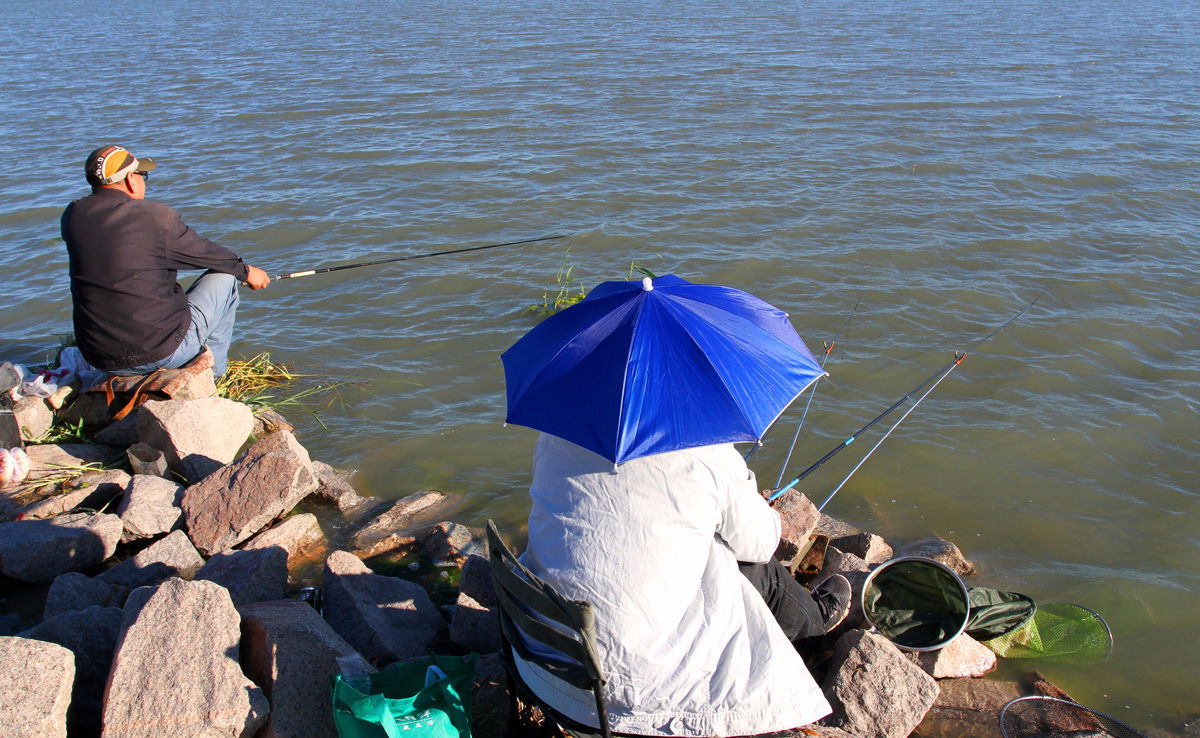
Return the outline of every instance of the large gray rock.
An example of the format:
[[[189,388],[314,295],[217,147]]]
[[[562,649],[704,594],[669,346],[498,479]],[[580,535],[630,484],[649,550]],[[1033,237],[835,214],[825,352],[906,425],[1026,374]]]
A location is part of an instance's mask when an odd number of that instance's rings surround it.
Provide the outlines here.
[[[60,645],[70,650],[74,654],[75,674],[74,687],[67,719],[72,736],[100,735],[104,685],[111,667],[114,651],[122,621],[122,610],[118,607],[100,607],[92,606],[80,611],[64,613],[48,619],[21,635],[25,637]]]
[[[417,541],[416,532],[425,524],[434,519],[433,515],[440,510],[447,499],[445,495],[435,491],[422,491],[399,500],[360,529],[350,540],[349,545],[358,557],[367,558],[413,546]]]
[[[34,396],[25,396],[13,403],[12,410],[22,439],[27,442],[35,440],[45,433],[52,426],[54,418],[53,411],[43,398]]]
[[[289,431],[280,430],[256,442],[243,457],[206,477],[203,481],[186,489],[182,504],[189,536],[198,549],[206,555],[226,550],[246,540],[292,508],[318,486],[307,452]]]
[[[364,657],[376,663],[389,663],[426,655],[430,643],[447,628],[445,621],[422,587],[406,580],[374,574],[359,558],[345,551],[335,551],[327,558],[324,573],[323,609],[326,621]]]
[[[834,710],[834,717],[825,721],[860,738],[906,738],[921,721],[937,699],[939,691],[937,682],[909,660],[892,644],[882,636],[861,630],[853,630],[840,637],[835,645],[828,676],[821,687]]]
[[[122,448],[127,448],[138,442],[138,422],[139,410],[136,409],[120,420],[111,423],[95,433],[94,438],[96,442]]]
[[[278,547],[270,547],[255,550],[222,552],[213,556],[196,572],[194,579],[216,582],[227,589],[235,605],[239,606],[255,602],[283,599],[288,576],[286,549]]]
[[[326,540],[316,516],[310,513],[303,513],[287,517],[279,523],[253,537],[242,546],[241,550],[252,550],[277,547],[286,550],[289,563],[293,561],[304,552],[318,548],[324,544]]]
[[[318,478],[319,487],[313,494],[317,497],[334,503],[340,511],[345,512],[360,505],[369,499],[358,494],[350,482],[347,476],[326,463],[318,461],[313,461],[313,468]]]
[[[27,446],[26,450],[31,462],[30,471],[26,481],[26,487],[49,478],[58,478],[62,476],[64,468],[76,468],[91,464],[106,464],[119,458],[122,454],[121,450],[113,447],[84,443],[69,443],[65,444],[43,444]]]
[[[894,556],[893,548],[880,536],[870,533],[860,533],[855,535],[845,536],[832,540],[829,544],[844,552],[852,554],[862,559],[869,564],[881,564]]]
[[[177,530],[152,544],[132,557],[121,562],[97,576],[99,580],[132,589],[138,587],[154,585],[174,576],[191,576],[205,561],[182,530]]]
[[[469,556],[488,557],[488,547],[485,530],[449,521],[444,521],[428,529],[422,536],[422,551],[429,556],[434,566],[443,567],[461,566]]]
[[[78,509],[96,511],[105,509],[112,500],[122,494],[130,482],[130,475],[122,470],[113,469],[107,470],[87,471],[64,483],[59,493],[28,505],[20,512],[23,519],[48,518]]]
[[[239,608],[242,618],[242,663],[246,673],[255,683],[261,685],[270,698],[270,717],[257,738],[337,738],[330,698],[330,679],[339,672],[338,659],[357,655],[353,648],[330,627],[310,605],[296,600],[282,600],[245,605]]]
[[[244,676],[239,665],[240,617],[225,589],[211,581],[186,582],[175,577],[154,588],[141,588],[132,592],[124,610],[122,627],[105,691],[102,738],[159,738],[163,736],[205,738],[250,738],[266,722],[269,706],[263,691]]]
[[[812,502],[805,495],[794,490],[789,490],[777,499],[772,505],[781,517],[781,533],[780,542],[775,553],[775,558],[786,564],[795,561],[807,543],[811,534],[815,531],[820,518],[820,513]]]
[[[164,452],[170,468],[194,484],[233,460],[248,438],[253,428],[253,414],[248,406],[221,397],[205,397],[197,399],[185,400],[149,401],[141,406],[138,416],[138,432],[141,441]]]
[[[0,722],[7,738],[66,738],[66,720],[75,674],[74,657],[70,650],[56,644],[14,636],[0,637],[0,673],[4,679],[3,699],[0,699]]]
[[[124,523],[124,541],[156,537],[176,529],[182,525],[183,515],[181,504],[184,488],[173,481],[152,475],[138,474],[133,477],[117,509],[117,513]]]
[[[0,524],[0,574],[28,582],[50,582],[61,573],[85,569],[100,563],[113,555],[122,532],[122,526],[119,516],[106,514],[78,513],[40,520],[20,520]]]
[[[897,552],[897,556],[919,556],[935,560],[943,564],[961,576],[968,576],[975,573],[975,565],[968,561],[955,544],[937,536],[930,536],[903,547]]]
[[[942,648],[935,651],[911,652],[907,656],[935,679],[944,679],[974,677],[981,677],[996,669],[997,657],[995,653],[979,642],[965,633],[961,633]]]
[[[493,586],[489,560],[480,556],[469,556],[462,565],[458,596],[450,627],[450,640],[468,650],[483,653],[497,652],[500,648],[500,629],[497,597]]]
[[[103,608],[111,607],[122,608],[129,591],[128,588],[98,579],[94,579],[77,572],[68,572],[56,577],[48,589],[42,617],[48,620],[57,616],[97,606]]]

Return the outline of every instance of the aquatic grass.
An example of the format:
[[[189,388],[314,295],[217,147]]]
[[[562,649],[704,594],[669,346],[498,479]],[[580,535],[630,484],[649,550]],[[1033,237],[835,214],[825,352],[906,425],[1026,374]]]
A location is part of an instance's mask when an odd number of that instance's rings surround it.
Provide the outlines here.
[[[582,285],[578,285],[578,292],[575,289],[578,278],[573,275],[574,265],[571,259],[570,247],[568,248],[561,261],[555,280],[555,293],[552,300],[549,292],[544,293],[542,303],[529,306],[528,311],[543,317],[548,316],[582,301],[587,296],[587,291]],[[627,280],[635,279],[635,274],[656,278],[656,274],[643,266],[638,260],[631,260],[626,275]]]
[[[337,397],[331,397],[324,406],[315,410],[311,406],[312,400],[318,395],[352,383],[346,381],[321,383],[284,395],[273,390],[288,386],[299,380],[315,376],[293,372],[283,365],[271,361],[269,353],[264,352],[244,361],[230,360],[226,373],[217,384],[218,395],[256,408],[263,408],[277,411],[281,408],[299,408],[312,415],[322,427],[326,427],[317,414],[318,410],[324,410],[333,404]]]
[[[550,315],[579,302],[586,296],[586,289],[580,284],[578,292],[574,291],[574,282],[578,281],[577,277],[572,276],[574,265],[571,259],[571,249],[567,248],[563,256],[555,279],[556,285],[556,291],[552,300],[548,292],[543,294],[543,302],[539,305],[531,305],[529,310],[540,315]]]

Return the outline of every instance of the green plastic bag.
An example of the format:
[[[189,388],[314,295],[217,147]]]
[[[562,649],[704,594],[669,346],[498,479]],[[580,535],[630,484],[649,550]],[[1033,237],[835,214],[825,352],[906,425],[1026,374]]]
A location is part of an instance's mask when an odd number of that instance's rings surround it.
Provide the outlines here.
[[[347,681],[340,674],[331,679],[334,722],[341,738],[470,738],[471,691],[478,654],[472,653],[465,657],[449,656],[433,656],[393,666],[370,675],[368,679]]]

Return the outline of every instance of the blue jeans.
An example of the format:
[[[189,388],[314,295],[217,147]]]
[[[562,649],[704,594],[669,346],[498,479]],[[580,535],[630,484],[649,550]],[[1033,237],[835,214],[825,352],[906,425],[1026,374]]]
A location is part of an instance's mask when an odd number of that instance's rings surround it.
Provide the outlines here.
[[[191,323],[180,345],[171,355],[158,361],[121,370],[114,374],[131,375],[147,374],[161,368],[179,368],[197,356],[207,344],[214,357],[213,374],[218,378],[226,373],[228,352],[233,332],[236,310],[239,304],[238,281],[234,276],[208,270],[186,291],[191,312]]]

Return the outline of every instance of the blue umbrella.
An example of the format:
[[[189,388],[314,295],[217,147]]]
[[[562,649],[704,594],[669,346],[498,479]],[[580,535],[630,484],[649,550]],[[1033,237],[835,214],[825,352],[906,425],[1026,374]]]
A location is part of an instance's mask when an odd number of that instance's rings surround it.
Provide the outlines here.
[[[507,390],[507,422],[546,432],[588,449],[616,463],[656,453],[727,442],[758,441],[789,403],[825,373],[781,310],[743,291],[723,286],[695,284],[673,275],[639,281],[602,283],[582,301],[546,319],[502,354]]]

